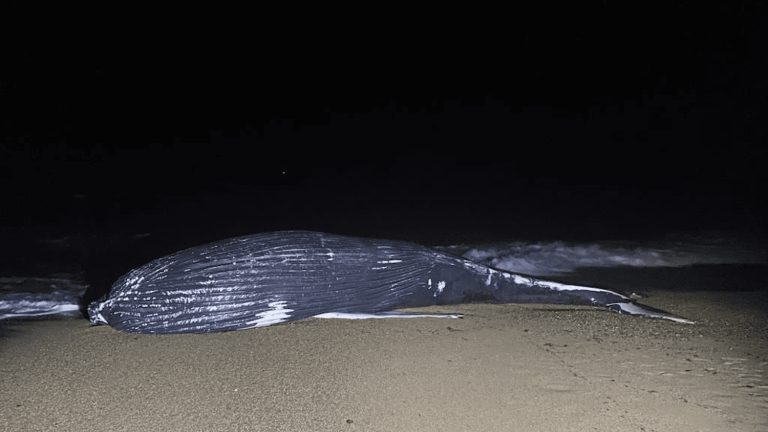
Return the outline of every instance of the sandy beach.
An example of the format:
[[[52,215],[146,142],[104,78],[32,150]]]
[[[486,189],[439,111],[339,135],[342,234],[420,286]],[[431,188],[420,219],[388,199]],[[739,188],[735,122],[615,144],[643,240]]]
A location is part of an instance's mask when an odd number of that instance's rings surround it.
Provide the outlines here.
[[[474,304],[426,308],[431,312],[463,313],[463,319],[309,320],[263,328],[217,334],[148,336],[123,333],[106,326],[94,326],[82,318],[3,322],[0,355],[0,431],[126,431],[149,430],[182,431],[577,431],[763,431],[768,429],[768,381],[764,374],[768,364],[767,294],[756,292],[651,292],[645,303],[696,320],[694,325],[624,316],[589,307]]]
[[[355,8],[353,15],[330,8],[248,8],[153,3],[152,9],[16,1],[2,10],[17,30],[4,52],[0,76],[0,431],[122,431],[561,432],[768,432],[768,171],[765,167],[768,117],[768,34],[766,2],[728,2],[714,9],[689,0],[661,9],[631,2],[523,3],[511,15],[487,8]],[[93,324],[79,312],[113,288],[148,321],[167,312],[172,325],[184,321],[163,305],[191,305],[192,311],[232,320],[241,305],[247,325],[342,311],[367,312],[401,305],[442,304],[418,312],[463,315],[460,319],[433,318],[349,320],[312,318],[226,333],[141,335]],[[482,287],[476,284],[479,265],[554,282],[620,291],[643,304],[695,322],[688,323],[621,315],[606,308],[542,304],[444,304],[456,301],[508,298],[490,272]],[[334,235],[415,243],[477,262],[450,269],[451,259],[423,253],[416,263],[398,258],[399,244],[316,241],[310,235],[231,245],[226,239],[280,231],[314,231]],[[559,302],[566,287],[538,283],[515,298]],[[599,304],[607,295],[576,288],[572,293]],[[129,272],[149,268],[146,279]]]

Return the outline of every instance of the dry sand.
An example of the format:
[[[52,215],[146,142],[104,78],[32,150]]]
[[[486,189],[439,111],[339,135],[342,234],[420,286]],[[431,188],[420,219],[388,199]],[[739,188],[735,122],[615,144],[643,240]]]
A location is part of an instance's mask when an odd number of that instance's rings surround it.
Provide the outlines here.
[[[28,322],[5,321],[0,342],[0,431],[513,431],[768,431],[768,380],[765,375],[768,362],[768,295],[761,293],[690,292],[673,294],[655,293],[644,302],[697,321],[694,325],[624,316],[593,308],[540,305],[491,305],[479,304],[426,308],[432,312],[460,312],[464,319],[310,320],[264,328],[217,334],[152,336],[127,334],[77,318]]]

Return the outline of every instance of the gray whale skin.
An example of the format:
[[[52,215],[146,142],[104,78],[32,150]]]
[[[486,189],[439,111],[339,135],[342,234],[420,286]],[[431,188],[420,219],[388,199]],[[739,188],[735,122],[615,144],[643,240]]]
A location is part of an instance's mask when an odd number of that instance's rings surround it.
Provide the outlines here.
[[[475,302],[502,303],[542,303],[604,306],[616,312],[688,323],[692,322],[637,303],[627,296],[610,290],[552,282],[494,269],[472,261],[408,242],[368,239],[305,231],[281,231],[233,238],[187,249],[155,260],[124,275],[115,282],[108,294],[88,306],[88,316],[93,323],[106,324],[125,332],[155,334],[219,332],[265,326],[317,316],[340,314],[378,314],[403,308]]]

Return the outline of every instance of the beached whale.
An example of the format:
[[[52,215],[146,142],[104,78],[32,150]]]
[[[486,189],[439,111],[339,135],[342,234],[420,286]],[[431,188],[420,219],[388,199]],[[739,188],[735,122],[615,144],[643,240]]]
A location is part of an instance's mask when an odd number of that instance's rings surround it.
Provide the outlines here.
[[[239,237],[187,249],[153,261],[120,277],[107,295],[88,305],[89,320],[97,324],[106,324],[126,332],[159,334],[216,332],[251,328],[314,317],[333,317],[348,314],[383,314],[402,308],[475,302],[504,303],[543,303],[605,306],[616,312],[690,323],[685,319],[636,303],[625,295],[605,289],[564,284],[497,270],[472,261],[408,242],[369,239],[303,231],[283,231]]]

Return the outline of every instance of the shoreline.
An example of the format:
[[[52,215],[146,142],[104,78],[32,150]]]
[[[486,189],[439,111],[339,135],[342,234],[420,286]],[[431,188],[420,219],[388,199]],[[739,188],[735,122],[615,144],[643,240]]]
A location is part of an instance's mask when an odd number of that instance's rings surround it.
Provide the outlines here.
[[[759,431],[767,428],[768,382],[764,374],[768,362],[767,295],[759,292],[654,292],[642,302],[697,321],[691,325],[626,316],[591,307],[518,304],[469,304],[423,308],[421,312],[465,314],[463,319],[406,319],[360,320],[312,319],[262,328],[215,334],[160,335],[131,335],[78,318],[0,324],[6,336],[0,340],[0,361],[3,370],[0,382],[0,429],[9,430],[289,430],[347,431],[430,430],[529,430],[554,431],[590,428],[594,430]]]

